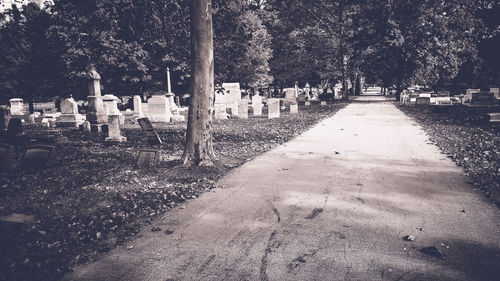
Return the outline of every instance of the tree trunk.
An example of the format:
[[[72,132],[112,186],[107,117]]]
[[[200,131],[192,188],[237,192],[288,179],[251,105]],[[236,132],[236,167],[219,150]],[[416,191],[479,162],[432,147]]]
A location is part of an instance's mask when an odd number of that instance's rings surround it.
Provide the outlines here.
[[[359,73],[356,77],[356,81],[355,94],[356,96],[360,96],[361,94],[362,88],[361,81]]]
[[[212,13],[211,0],[190,0],[191,47],[192,64],[191,73],[189,111],[185,146],[182,161],[183,165],[188,166],[198,165],[199,166],[210,166],[214,165],[215,155],[212,145],[212,134],[211,134],[214,91],[214,67]]]

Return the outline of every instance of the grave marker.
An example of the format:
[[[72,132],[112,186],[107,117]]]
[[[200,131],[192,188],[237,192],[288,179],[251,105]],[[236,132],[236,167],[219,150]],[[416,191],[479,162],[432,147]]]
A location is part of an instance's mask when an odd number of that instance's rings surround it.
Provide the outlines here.
[[[291,115],[295,115],[298,114],[298,104],[291,104],[290,107],[290,113]]]
[[[430,105],[430,97],[417,97],[416,100],[416,106],[425,106]]]
[[[111,143],[118,142],[118,143],[125,142],[127,139],[125,137],[121,136],[120,125],[120,116],[116,114],[114,115],[109,115],[108,118],[108,136],[105,140],[105,142]]]
[[[238,118],[244,119],[248,119],[248,99],[242,99],[239,101],[238,108]]]
[[[495,98],[494,93],[490,92],[479,92],[477,93],[472,93],[471,104],[474,105],[494,105],[495,103]]]
[[[252,101],[253,115],[256,116],[261,116],[262,114],[262,110],[263,106],[262,101],[262,97],[259,95],[255,95],[252,97]]]
[[[160,154],[158,150],[145,149],[141,149],[137,158],[136,164],[136,168],[153,167],[154,167],[159,164],[160,160]]]
[[[0,169],[9,170],[15,168],[15,165],[14,160],[15,162],[14,146],[9,144],[0,143]]]
[[[268,117],[269,119],[274,118],[279,118],[280,116],[280,100],[277,98],[267,99],[268,115]]]
[[[21,164],[26,167],[46,167],[51,165],[55,162],[56,158],[56,146],[40,145],[34,145],[26,148],[26,149],[22,156]]]
[[[142,130],[145,134],[148,140],[148,144],[155,145],[162,144],[162,142],[158,134],[152,125],[148,118],[139,118],[137,120]]]
[[[148,116],[151,122],[159,122],[167,123],[171,121],[172,114],[169,106],[169,102],[166,96],[160,95],[153,95],[148,101]]]

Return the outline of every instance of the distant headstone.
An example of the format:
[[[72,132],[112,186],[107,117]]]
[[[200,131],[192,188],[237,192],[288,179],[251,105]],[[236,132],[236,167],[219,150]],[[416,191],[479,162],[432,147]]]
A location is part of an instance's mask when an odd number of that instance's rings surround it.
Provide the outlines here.
[[[7,123],[10,117],[10,112],[8,108],[4,106],[0,106],[0,135],[4,133],[4,131],[6,128]]]
[[[310,102],[308,101],[307,101],[303,104],[306,106],[310,106]]]
[[[232,109],[232,114],[237,114],[236,112],[238,107],[239,101],[241,98],[241,93],[240,84],[238,83],[223,83],[222,86],[224,88],[225,92],[222,96],[222,94],[216,94],[215,99],[217,103],[217,99],[221,99],[226,103],[226,107]]]
[[[137,120],[142,130],[145,134],[148,140],[148,144],[155,145],[162,144],[162,142],[158,134],[152,125],[148,118],[139,118]]]
[[[143,116],[143,111],[142,100],[140,96],[139,95],[135,95],[133,98],[134,111],[134,115],[140,118],[144,117]]]
[[[15,161],[14,146],[9,144],[0,143],[0,170],[9,170],[14,168],[15,166]]]
[[[160,160],[160,154],[158,150],[145,149],[141,149],[137,158],[136,164],[136,168],[153,167],[157,166],[159,164]]]
[[[253,115],[256,116],[261,116],[262,114],[262,110],[263,106],[262,101],[262,97],[259,95],[255,95],[252,97],[252,101]]]
[[[248,119],[248,99],[242,99],[239,101],[238,108],[238,118],[244,119]]]
[[[68,98],[61,102],[60,109],[61,107],[61,114],[57,120],[56,125],[62,127],[78,127],[85,121],[85,117],[78,112],[78,105],[76,101],[72,98]]]
[[[327,102],[325,101],[321,101],[320,105],[322,106],[326,106],[327,104]]]
[[[167,123],[171,121],[171,117],[172,115],[169,106],[169,102],[166,96],[160,95],[153,95],[148,101],[148,117],[150,120],[150,122]]]
[[[118,142],[117,143],[125,142],[127,139],[121,135],[119,115],[115,114],[116,115],[109,115],[108,118],[108,136],[105,140],[105,142],[112,143]]]
[[[286,88],[284,89],[285,97],[285,103],[288,104],[292,104],[297,102],[297,98],[296,93],[297,93],[295,88]]]
[[[222,102],[216,102],[214,105],[214,118],[217,120],[223,120],[227,119],[226,104]]]
[[[21,164],[26,167],[46,167],[51,165],[55,162],[56,156],[56,150],[55,146],[40,145],[28,146],[22,156]]]
[[[25,106],[24,104],[24,100],[20,98],[14,98],[9,100],[10,102],[10,109],[11,115],[16,116],[22,115],[26,115],[30,112],[28,111],[27,111]]]
[[[430,93],[421,93],[423,94],[419,94],[419,97],[424,98],[431,98],[432,94]]]
[[[22,135],[24,133],[23,131],[22,120],[19,118],[11,118],[9,121],[9,122],[7,130],[7,135],[12,136]]]
[[[428,97],[417,97],[416,100],[416,105],[419,106],[425,106],[430,105],[430,99],[432,98]]]
[[[298,104],[291,104],[290,107],[290,114],[293,115],[298,114]]]
[[[89,121],[85,121],[82,125],[82,131],[85,132],[91,132],[91,123]]]
[[[472,93],[471,104],[474,105],[491,105],[495,104],[495,98],[494,93],[490,92],[480,92],[478,93]]]
[[[438,91],[438,97],[450,97],[450,91]]]
[[[279,118],[280,116],[280,100],[277,98],[267,99],[268,115],[268,117],[269,119],[274,118]]]

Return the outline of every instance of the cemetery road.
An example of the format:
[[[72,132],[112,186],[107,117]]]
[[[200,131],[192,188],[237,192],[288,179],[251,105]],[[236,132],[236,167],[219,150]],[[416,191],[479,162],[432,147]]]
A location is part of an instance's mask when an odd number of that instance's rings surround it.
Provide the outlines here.
[[[227,188],[215,190],[187,203],[184,209],[177,207],[156,221],[154,225],[174,232],[170,235],[145,228],[137,239],[112,251],[99,261],[77,267],[65,280],[324,280],[500,280],[500,212],[469,184],[458,167],[429,142],[424,131],[390,102],[352,103],[332,117],[325,120],[294,140],[258,157],[232,172],[220,182]]]

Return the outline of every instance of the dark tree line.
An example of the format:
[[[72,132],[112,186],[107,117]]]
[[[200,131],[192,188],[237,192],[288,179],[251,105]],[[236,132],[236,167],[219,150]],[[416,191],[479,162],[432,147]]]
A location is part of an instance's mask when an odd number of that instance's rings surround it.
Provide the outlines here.
[[[347,83],[359,91],[359,77],[365,77],[367,82],[401,90],[415,82],[435,88],[495,86],[499,79],[499,9],[497,1],[489,0],[319,0],[313,1],[293,0],[213,0],[212,5],[214,36],[215,82],[241,82],[244,87],[255,88],[272,86],[291,87],[296,80],[303,86],[306,82],[324,87],[341,81],[347,94]],[[104,92],[119,95],[133,95],[165,89],[165,71],[168,66],[172,70],[173,90],[178,93],[189,93],[191,45],[189,0],[55,0],[55,5],[47,9],[41,9],[32,3],[21,10],[14,7],[2,16],[0,23],[0,96],[2,104],[12,97],[41,100],[56,96],[84,98],[87,93],[82,77],[89,66],[94,65],[102,75]]]

